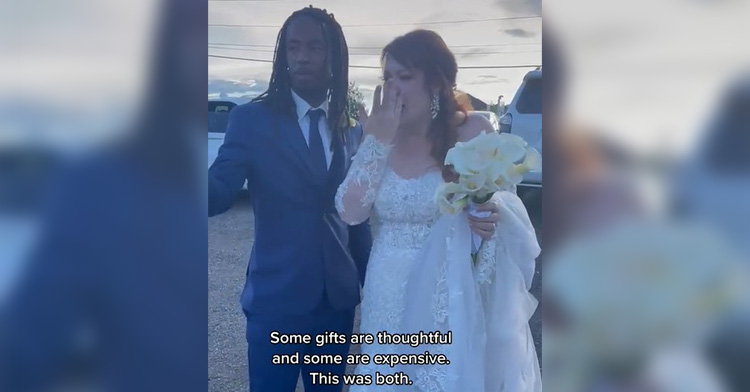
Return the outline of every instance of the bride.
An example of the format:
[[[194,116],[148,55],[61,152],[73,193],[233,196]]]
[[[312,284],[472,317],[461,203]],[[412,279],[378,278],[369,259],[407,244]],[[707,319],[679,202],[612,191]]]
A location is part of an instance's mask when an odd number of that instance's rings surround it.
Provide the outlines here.
[[[417,30],[396,39],[383,49],[382,64],[384,86],[376,89],[372,113],[365,125],[365,137],[336,196],[336,206],[342,219],[352,226],[371,218],[373,242],[363,293],[360,332],[375,335],[382,331],[392,334],[438,331],[452,334],[452,345],[433,344],[416,347],[388,344],[363,345],[361,350],[371,358],[376,354],[445,353],[450,365],[401,364],[393,367],[389,365],[360,364],[354,373],[372,375],[372,385],[353,385],[351,391],[387,390],[527,392],[541,391],[539,367],[528,323],[537,303],[528,292],[534,272],[534,260],[540,251],[524,206],[513,192],[497,192],[490,202],[479,208],[493,213],[486,219],[469,218],[467,226],[465,215],[443,216],[434,198],[439,185],[456,178],[450,167],[443,166],[447,151],[458,141],[466,141],[492,128],[488,120],[460,109],[454,94],[457,70],[456,60],[440,36],[431,31]],[[376,385],[375,373],[392,374],[399,370],[410,376],[411,386]],[[470,229],[484,238],[478,261],[473,265],[466,245]],[[465,233],[452,228],[462,216]]]

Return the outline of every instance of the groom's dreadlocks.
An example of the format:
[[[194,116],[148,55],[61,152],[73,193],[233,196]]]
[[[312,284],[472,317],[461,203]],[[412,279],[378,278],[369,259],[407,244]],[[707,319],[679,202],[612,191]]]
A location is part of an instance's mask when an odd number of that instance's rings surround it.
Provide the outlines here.
[[[324,38],[328,45],[328,53],[327,60],[332,72],[328,93],[329,109],[328,123],[330,130],[341,130],[348,122],[347,114],[348,102],[348,48],[341,27],[332,14],[328,14],[326,10],[315,8],[311,5],[295,12],[286,20],[278,35],[274,55],[273,70],[268,90],[252,101],[270,104],[276,112],[294,116],[294,103],[291,96],[291,87],[286,50],[286,35],[291,21],[300,16],[307,16],[320,23]]]

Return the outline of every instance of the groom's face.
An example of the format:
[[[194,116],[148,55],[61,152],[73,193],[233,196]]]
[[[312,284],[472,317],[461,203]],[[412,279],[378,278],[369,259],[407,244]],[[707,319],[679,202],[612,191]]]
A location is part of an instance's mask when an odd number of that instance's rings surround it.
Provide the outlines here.
[[[313,92],[328,89],[329,74],[327,62],[328,46],[323,34],[321,24],[308,17],[302,16],[295,19],[289,24],[286,39],[286,53],[292,87],[297,91]]]

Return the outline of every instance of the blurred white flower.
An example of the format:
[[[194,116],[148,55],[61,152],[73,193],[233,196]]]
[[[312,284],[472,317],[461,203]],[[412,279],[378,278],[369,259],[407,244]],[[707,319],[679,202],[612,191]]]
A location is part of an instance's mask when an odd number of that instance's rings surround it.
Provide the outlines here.
[[[566,326],[548,336],[553,340],[565,340],[566,344],[552,343],[550,347],[567,350],[567,352],[549,352],[550,358],[561,357],[578,364],[577,371],[584,372],[621,367],[636,369],[662,347],[698,345],[744,295],[748,280],[747,274],[735,254],[714,234],[700,227],[662,223],[632,223],[622,225],[600,235],[571,245],[548,260],[544,291],[560,307]],[[554,378],[571,379],[571,375],[546,373]],[[545,332],[545,345],[550,341]]]
[[[727,390],[710,364],[699,351],[692,348],[678,347],[680,348],[666,348],[655,353],[649,360],[641,377],[656,390],[662,392],[726,392]]]

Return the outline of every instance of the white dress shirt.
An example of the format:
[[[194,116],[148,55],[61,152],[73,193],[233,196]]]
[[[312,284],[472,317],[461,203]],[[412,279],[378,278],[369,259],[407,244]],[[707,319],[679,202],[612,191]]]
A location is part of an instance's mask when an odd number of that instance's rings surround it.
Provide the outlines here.
[[[309,146],[310,119],[307,112],[311,109],[322,109],[326,115],[320,117],[319,124],[319,128],[321,139],[323,144],[326,161],[329,168],[332,160],[331,141],[331,132],[327,124],[328,106],[328,102],[326,99],[318,108],[313,108],[293,91],[291,93],[296,106],[296,111],[299,125],[308,146]]]

